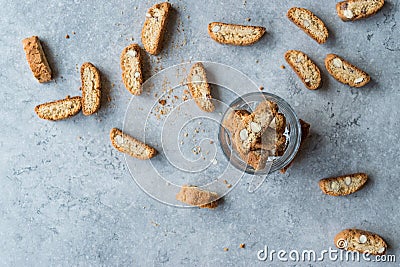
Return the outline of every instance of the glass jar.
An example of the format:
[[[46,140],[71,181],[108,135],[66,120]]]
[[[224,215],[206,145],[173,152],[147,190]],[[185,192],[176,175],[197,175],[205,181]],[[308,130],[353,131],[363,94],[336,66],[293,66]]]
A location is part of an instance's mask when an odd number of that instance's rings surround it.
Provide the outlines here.
[[[254,92],[242,96],[234,100],[229,106],[229,107],[225,113],[220,124],[219,135],[219,141],[225,155],[233,166],[240,170],[250,174],[266,174],[274,172],[287,166],[294,158],[299,148],[301,140],[301,126],[298,118],[295,112],[287,102],[281,98],[273,94],[265,92]],[[282,156],[276,157],[269,157],[266,166],[262,169],[257,171],[245,162],[242,159],[237,152],[232,146],[232,138],[230,133],[223,125],[223,123],[232,110],[245,110],[252,112],[260,102],[270,100],[276,103],[280,112],[286,117],[286,127],[284,135],[286,136],[286,148]]]

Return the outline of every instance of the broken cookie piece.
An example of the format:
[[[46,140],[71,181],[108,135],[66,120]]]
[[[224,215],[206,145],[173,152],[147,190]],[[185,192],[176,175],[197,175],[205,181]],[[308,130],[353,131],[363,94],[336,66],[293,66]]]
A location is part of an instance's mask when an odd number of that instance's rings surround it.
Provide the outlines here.
[[[319,181],[319,186],[324,193],[333,196],[341,196],[348,195],[357,191],[361,189],[364,185],[367,182],[368,178],[367,174],[363,173],[353,173],[355,174],[350,174],[336,177],[326,178]]]
[[[188,76],[188,85],[190,92],[198,107],[202,110],[208,112],[213,112],[215,108],[213,103],[211,99],[212,99],[211,92],[211,87],[207,80],[206,72],[202,63],[198,62],[193,65]]]
[[[375,14],[382,8],[384,4],[384,0],[346,0],[348,1],[343,1],[336,4],[336,8],[338,16],[344,21],[352,21],[369,17]]]
[[[110,131],[110,136],[111,142],[114,148],[121,152],[125,153],[133,157],[138,159],[145,160],[149,159],[153,157],[157,154],[157,150],[150,146],[123,132],[120,129],[114,128]]]
[[[219,22],[213,22],[208,25],[208,33],[211,38],[219,43],[232,45],[245,46],[253,44],[260,40],[265,33],[266,29],[260,26],[248,26],[244,25],[230,24]]]
[[[328,31],[323,21],[315,15],[308,9],[296,7],[291,7],[287,13],[287,17],[307,34],[320,44],[325,43],[328,38]]]
[[[176,197],[177,200],[190,205],[195,206],[202,208],[206,208],[213,209],[217,207],[218,205],[218,198],[219,200],[218,194],[214,192],[210,192],[199,188],[195,186],[187,185],[183,185],[180,190]]]
[[[285,59],[305,85],[308,89],[313,90],[317,89],[321,86],[322,82],[320,69],[317,66],[306,54],[300,51],[296,50],[290,50],[285,53]]]
[[[333,54],[328,54],[325,59],[325,66],[330,75],[338,81],[353,87],[361,87],[367,84],[370,80],[370,76],[365,72],[337,55]]]
[[[26,54],[26,58],[30,68],[35,78],[41,83],[47,82],[52,79],[52,72],[49,65],[44,52],[40,41],[38,36],[33,36],[28,38],[23,39],[22,44],[23,42],[23,48]]]
[[[384,239],[378,235],[374,233],[368,231],[357,229],[346,229],[335,235],[334,242],[337,248],[346,250],[347,251],[355,251],[361,253],[367,253],[374,255],[382,255],[386,253],[387,249],[387,245]]]

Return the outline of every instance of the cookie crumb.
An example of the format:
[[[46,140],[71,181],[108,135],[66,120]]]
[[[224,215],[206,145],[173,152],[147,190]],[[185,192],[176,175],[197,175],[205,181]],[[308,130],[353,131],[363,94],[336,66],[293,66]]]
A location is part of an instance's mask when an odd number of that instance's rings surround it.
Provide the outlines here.
[[[166,104],[166,100],[162,99],[160,101],[159,99],[159,104],[161,104],[163,106],[167,105]]]
[[[76,33],[77,32],[73,31],[72,34],[75,35]]]
[[[67,39],[69,39],[70,37],[67,33],[65,37]]]
[[[226,252],[229,251],[229,248],[225,247],[222,249]]]
[[[227,188],[231,188],[233,186],[231,184],[227,184]]]
[[[223,180],[224,185],[225,184],[228,184],[227,180]]]
[[[246,17],[246,21],[249,22],[251,21],[251,18],[248,17],[247,19]]]
[[[261,86],[259,88],[260,91],[264,90],[264,88],[265,87]]]
[[[243,249],[244,247],[245,249],[245,244],[243,243],[242,243],[238,246]]]
[[[280,66],[281,69],[285,69],[285,66],[283,65]]]

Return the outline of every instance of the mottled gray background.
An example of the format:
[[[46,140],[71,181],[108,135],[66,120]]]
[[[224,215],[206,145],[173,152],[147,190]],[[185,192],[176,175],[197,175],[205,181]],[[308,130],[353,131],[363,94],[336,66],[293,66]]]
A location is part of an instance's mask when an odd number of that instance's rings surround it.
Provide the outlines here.
[[[1,116],[0,131],[0,264],[6,266],[92,265],[207,266],[269,266],[272,262],[258,262],[256,253],[266,245],[271,249],[312,249],[319,251],[333,245],[333,236],[343,228],[354,227],[377,232],[385,238],[390,246],[389,253],[400,257],[399,172],[399,103],[400,65],[399,3],[395,0],[387,0],[382,11],[372,18],[352,23],[343,23],[335,14],[335,1],[206,1],[173,1],[174,11],[165,48],[159,57],[147,57],[147,78],[160,69],[190,60],[208,60],[227,64],[241,70],[269,91],[286,99],[303,119],[311,123],[311,135],[292,168],[285,175],[275,174],[254,194],[247,194],[244,180],[225,199],[225,203],[215,211],[173,208],[155,201],[142,192],[131,178],[122,155],[112,148],[108,136],[111,127],[123,127],[123,117],[131,96],[120,81],[119,54],[133,40],[140,43],[140,33],[146,11],[155,1],[31,1],[1,1],[0,5],[0,112]],[[33,109],[38,103],[80,94],[79,66],[86,61],[92,61],[103,73],[104,98],[102,107],[96,116],[85,117],[81,114],[68,120],[54,123],[38,119]],[[260,25],[267,27],[267,34],[260,42],[250,47],[223,46],[212,41],[207,34],[207,24],[212,21]],[[279,69],[284,62],[283,55],[287,49],[300,49],[307,53],[322,68],[324,84],[318,91],[307,91],[291,69]],[[364,88],[352,89],[330,78],[322,65],[325,54],[338,53],[370,74],[373,80]],[[368,172],[371,179],[363,190],[347,197],[337,198],[323,195],[316,184],[319,178],[358,171]],[[26,62],[21,40],[33,34],[41,37],[56,80],[47,84],[39,84],[33,77]],[[286,11],[293,5],[309,8],[325,21],[330,31],[330,37],[325,45],[319,45],[285,18]],[[326,261],[309,265],[334,266],[340,264]],[[246,243],[246,249],[239,249],[240,243]],[[293,266],[310,264],[288,262]],[[279,265],[276,259],[271,265]]]

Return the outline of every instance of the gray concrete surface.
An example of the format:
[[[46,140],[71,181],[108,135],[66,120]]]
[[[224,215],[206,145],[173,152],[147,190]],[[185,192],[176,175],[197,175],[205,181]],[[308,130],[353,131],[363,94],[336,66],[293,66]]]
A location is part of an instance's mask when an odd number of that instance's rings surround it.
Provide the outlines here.
[[[108,137],[110,127],[122,127],[124,114],[131,96],[120,81],[119,56],[122,48],[131,42],[131,38],[140,43],[140,33],[146,11],[155,1],[31,1],[4,1],[0,2],[0,100],[0,152],[0,266],[11,266],[272,266],[284,265],[299,266],[335,266],[348,264],[340,261],[308,262],[259,262],[256,252],[266,246],[273,250],[314,249],[317,253],[332,246],[334,234],[345,228],[355,227],[376,232],[383,236],[390,246],[388,253],[398,256],[397,263],[388,263],[384,266],[398,266],[400,259],[399,168],[399,103],[400,65],[399,3],[395,0],[389,0],[377,15],[366,20],[350,23],[341,22],[335,14],[335,1],[217,1],[171,1],[175,8],[165,48],[160,57],[147,57],[147,78],[159,69],[190,60],[208,60],[227,64],[242,71],[270,91],[286,99],[295,109],[300,117],[312,124],[311,135],[290,171],[286,175],[275,174],[254,194],[247,194],[245,180],[225,198],[224,204],[215,211],[173,208],[155,201],[142,192],[130,177],[123,155],[112,149]],[[79,66],[86,61],[92,61],[103,73],[104,96],[102,109],[95,116],[85,117],[81,114],[71,119],[54,123],[38,119],[33,108],[43,102],[80,94]],[[223,46],[212,41],[207,34],[207,24],[212,21],[222,21],[266,26],[267,34],[260,42],[250,47]],[[307,53],[322,68],[324,84],[318,91],[308,91],[289,68],[282,70],[283,54],[287,49],[300,49]],[[334,81],[323,68],[323,59],[327,53],[338,53],[371,74],[372,80],[365,88],[353,89]],[[36,82],[29,70],[21,43],[22,39],[32,35],[40,35],[55,75],[54,83],[42,84]],[[363,190],[347,197],[335,198],[323,195],[316,182],[323,177],[358,171],[367,172],[372,178]],[[287,20],[284,13],[292,6],[308,7],[325,21],[331,32],[327,44],[319,45]],[[362,262],[350,265],[364,266],[373,264]],[[240,243],[246,243],[244,250],[239,248]]]

